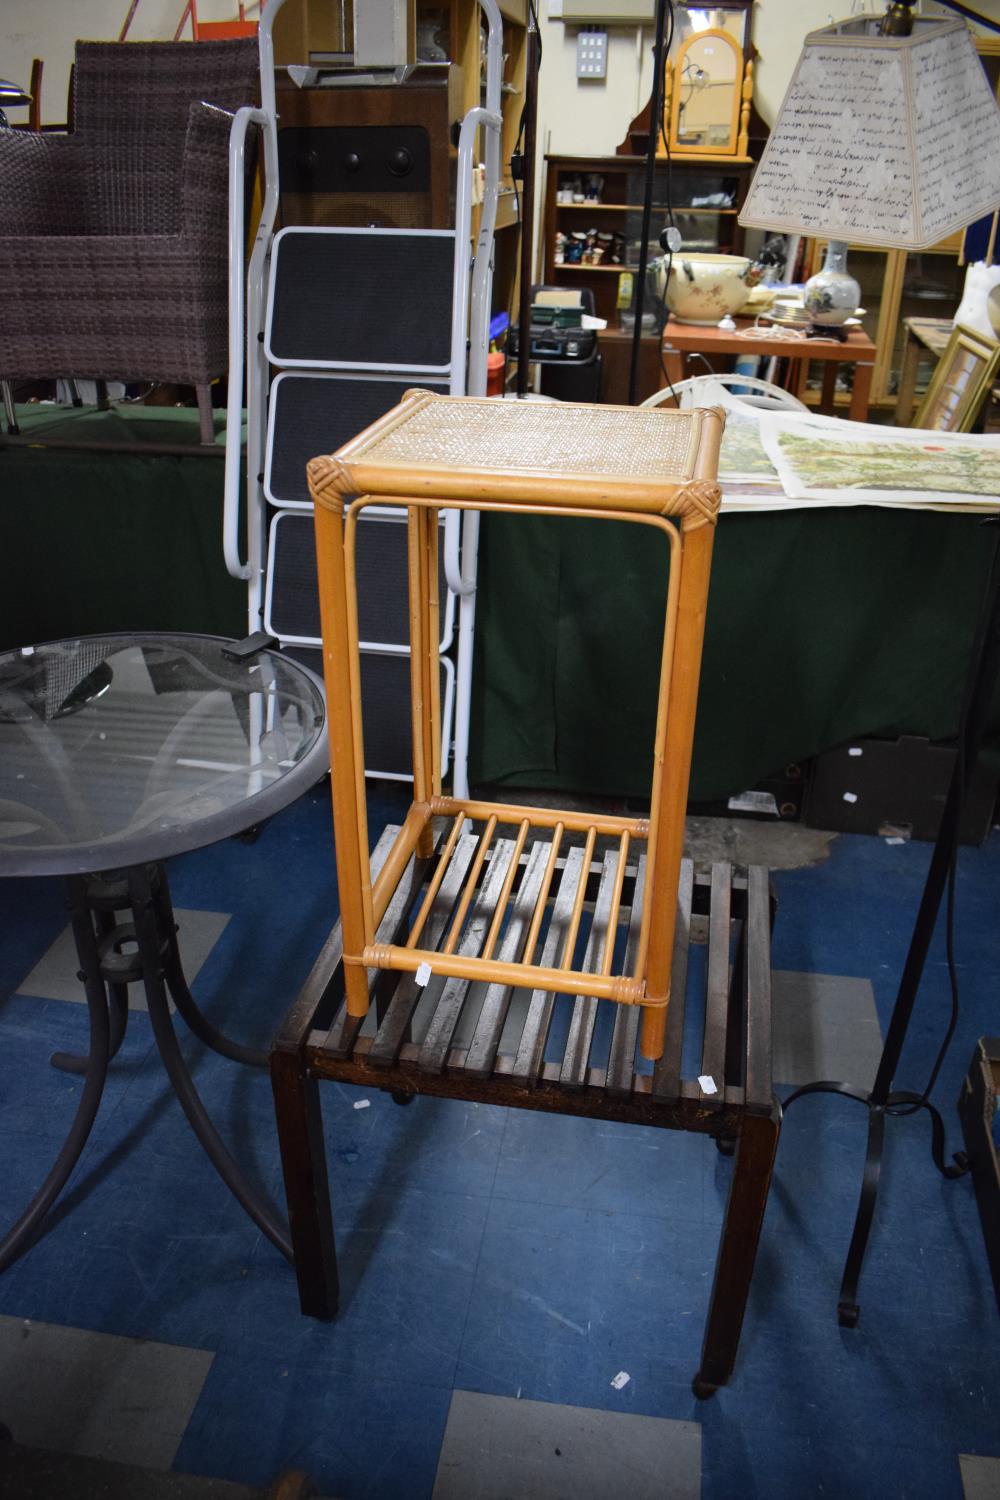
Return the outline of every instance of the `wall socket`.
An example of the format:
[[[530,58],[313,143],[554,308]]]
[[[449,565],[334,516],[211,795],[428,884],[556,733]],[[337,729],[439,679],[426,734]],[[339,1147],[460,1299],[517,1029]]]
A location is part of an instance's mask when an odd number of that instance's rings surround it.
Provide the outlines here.
[[[607,75],[607,58],[608,38],[606,30],[588,29],[579,31],[577,35],[577,59],[576,74],[578,79],[587,80],[604,80]]]

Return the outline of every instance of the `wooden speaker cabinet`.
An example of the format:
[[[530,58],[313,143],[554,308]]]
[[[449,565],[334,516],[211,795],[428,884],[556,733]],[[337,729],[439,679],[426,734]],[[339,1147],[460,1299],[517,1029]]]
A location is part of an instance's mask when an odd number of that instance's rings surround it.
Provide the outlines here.
[[[454,167],[453,127],[462,118],[462,81],[459,67],[436,68],[427,82],[380,86],[298,88],[279,77],[277,96],[282,225],[423,228],[450,228],[453,221]]]

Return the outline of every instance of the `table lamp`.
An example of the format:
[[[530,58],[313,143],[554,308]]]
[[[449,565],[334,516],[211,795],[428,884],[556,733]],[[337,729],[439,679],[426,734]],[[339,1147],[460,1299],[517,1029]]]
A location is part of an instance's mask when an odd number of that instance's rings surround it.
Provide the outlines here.
[[[912,250],[929,247],[1000,206],[1000,111],[964,21],[914,18],[908,4],[895,4],[885,18],[856,17],[809,34],[738,219],[741,225],[828,239],[825,267],[805,285],[805,308],[813,323],[837,326],[854,314],[860,302],[860,287],[846,269],[847,243]]]

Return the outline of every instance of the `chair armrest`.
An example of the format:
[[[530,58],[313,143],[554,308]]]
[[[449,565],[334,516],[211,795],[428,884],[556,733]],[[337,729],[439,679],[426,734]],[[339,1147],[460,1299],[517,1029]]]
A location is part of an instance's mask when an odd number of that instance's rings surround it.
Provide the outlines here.
[[[196,103],[191,105],[186,137],[181,182],[182,233],[226,254],[228,227],[228,156],[230,131],[234,117],[230,112],[205,103]],[[246,167],[248,183],[252,178],[257,158],[253,136],[248,136]]]
[[[93,151],[89,143],[76,136],[49,136],[28,132],[0,130],[0,235],[15,237],[43,235],[73,235],[101,232],[97,222]]]

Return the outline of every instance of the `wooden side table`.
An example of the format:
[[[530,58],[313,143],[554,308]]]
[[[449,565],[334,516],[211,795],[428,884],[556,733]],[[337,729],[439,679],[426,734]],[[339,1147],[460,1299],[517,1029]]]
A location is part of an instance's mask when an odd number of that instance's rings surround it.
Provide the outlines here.
[[[916,401],[916,387],[920,361],[928,356],[937,362],[946,347],[954,326],[950,319],[910,318],[904,320],[905,335],[894,424],[905,428],[912,424]]]
[[[714,356],[776,357],[801,365],[815,360],[824,363],[821,410],[833,414],[836,372],[839,364],[855,364],[855,374],[849,410],[850,420],[862,422],[867,420],[876,347],[861,327],[852,327],[845,342],[833,339],[753,336],[754,323],[748,319],[737,319],[735,331],[680,323],[671,317],[663,330],[663,356],[669,382],[675,383],[686,377],[690,355],[703,355],[711,365]]]

